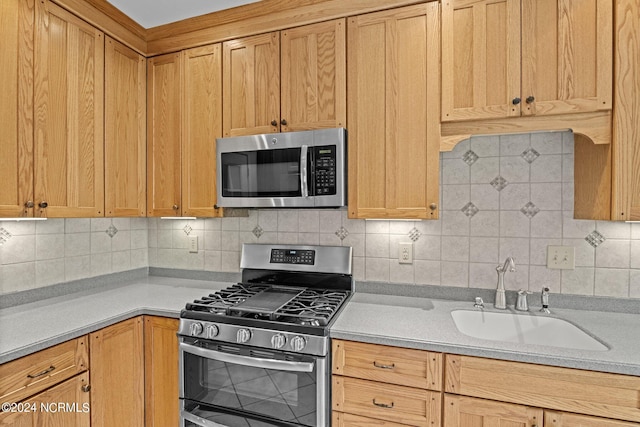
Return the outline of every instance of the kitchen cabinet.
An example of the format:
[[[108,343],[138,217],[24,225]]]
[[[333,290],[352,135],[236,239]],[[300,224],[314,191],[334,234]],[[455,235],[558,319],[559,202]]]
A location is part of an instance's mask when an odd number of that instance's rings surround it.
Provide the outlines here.
[[[2,77],[0,81],[0,129],[0,145],[2,149],[0,160],[0,217],[10,217],[33,216],[33,72],[34,0],[3,0],[0,5],[0,73]]]
[[[348,18],[348,121],[349,125],[348,166],[348,214],[350,218],[434,219],[438,217],[439,183],[440,51],[439,2],[428,3]]]
[[[332,404],[334,424],[347,426],[372,425],[392,426],[399,425],[426,426],[440,426],[441,402],[442,354],[416,350],[338,340],[332,340],[333,359],[332,364]]]
[[[173,427],[179,424],[179,390],[178,343],[177,334],[180,320],[149,316],[144,316],[144,347],[145,369],[145,425],[157,427]]]
[[[534,427],[543,425],[543,410],[522,405],[518,405],[487,400],[446,394],[444,398],[444,427],[486,427],[507,425],[511,427]]]
[[[145,129],[146,115],[146,58],[110,37],[106,37],[105,50],[105,216],[113,217],[146,216],[146,133]]]
[[[104,217],[104,37],[103,33],[55,4],[49,0],[36,1],[34,73],[34,190],[37,216],[56,217]]]
[[[549,411],[545,411],[544,427],[631,427],[636,426],[639,424],[594,417],[568,413]]]
[[[346,80],[345,23],[344,18],[290,29],[223,42],[223,133],[225,137],[345,126],[346,114]]]
[[[144,360],[143,323],[142,317],[137,317],[113,325],[89,334],[90,345],[91,385],[91,427],[130,426],[143,426],[145,421]]]
[[[152,58],[148,62],[148,126],[147,135],[148,141],[147,216],[197,216],[201,217],[220,216],[223,211],[215,208],[216,196],[215,139],[221,136],[221,66],[220,45],[218,44]]]

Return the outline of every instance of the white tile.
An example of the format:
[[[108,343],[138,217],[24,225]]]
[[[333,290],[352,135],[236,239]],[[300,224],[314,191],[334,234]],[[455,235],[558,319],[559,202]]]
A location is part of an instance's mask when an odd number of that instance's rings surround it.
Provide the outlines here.
[[[414,259],[419,260],[441,260],[441,236],[422,235],[414,244]]]
[[[640,299],[640,270],[630,270],[630,286],[629,293],[630,291],[629,297],[634,298]]]
[[[0,247],[0,251],[2,254],[2,264],[10,264],[32,262],[36,260],[36,235],[32,234],[30,235],[14,235]]]
[[[496,237],[470,237],[470,253],[469,260],[473,263],[492,263],[495,267],[499,261],[498,257],[499,251],[499,239]]]
[[[343,226],[351,233],[357,233],[364,234],[366,230],[366,221],[362,219],[351,219],[347,218],[347,219],[343,218]]]
[[[530,185],[531,193],[531,200],[540,210],[562,210],[562,183],[534,183]]]
[[[112,253],[111,252],[107,253],[96,253],[91,255],[91,276],[96,276],[108,274],[112,272]],[[129,258],[127,261],[127,265],[130,264]]]
[[[40,260],[59,259],[64,257],[64,247],[65,239],[63,234],[38,234],[35,236],[36,248],[36,260]]]
[[[237,231],[240,229],[239,222],[239,218],[235,217],[230,217],[232,218],[222,218],[221,223],[221,230],[226,231]]]
[[[522,157],[518,155],[519,156],[500,157],[500,174],[509,184],[518,183],[528,183],[530,180],[530,165]]]
[[[388,220],[367,220],[365,223],[365,228],[366,234],[388,234],[390,230],[390,224]],[[320,228],[323,229],[323,227]]]
[[[499,257],[499,261],[502,262],[509,256],[513,257],[517,265],[527,265],[529,262],[529,239],[525,238],[510,238],[500,237]]]
[[[487,136],[472,136],[470,139],[470,149],[476,153],[480,157],[495,157],[499,156],[500,146],[500,139],[499,135],[489,135]]]
[[[529,265],[518,264],[520,265],[516,265],[516,272],[507,272],[504,279],[505,289],[510,290],[529,289]],[[497,273],[496,275],[496,281],[497,279]]]
[[[65,234],[65,257],[74,257],[78,256],[87,255],[90,253],[90,232],[80,233]]]
[[[157,248],[158,246],[158,231],[159,230],[150,228],[148,231],[148,247],[151,248]]]
[[[531,225],[531,237],[562,238],[562,223],[563,225],[562,211],[548,211],[542,210],[535,215],[530,221]]]
[[[480,210],[498,210],[499,206],[500,192],[496,191],[488,182],[483,184],[472,184],[470,187],[470,196],[469,200]]]
[[[45,221],[36,221],[36,234],[63,234],[65,231],[65,224],[64,219],[48,219]]]
[[[456,158],[454,159],[443,159],[441,163],[442,175],[442,184],[469,184],[470,180],[470,167],[460,158]]]
[[[126,230],[131,230],[131,218],[113,218],[112,220],[113,224],[119,231]],[[193,228],[196,228],[194,224],[191,224]]]
[[[562,155],[540,155],[531,165],[531,182],[555,182],[557,183],[562,182]]]
[[[500,212],[500,237],[529,237],[530,233],[530,219],[518,210],[519,211],[508,211],[504,210]]]
[[[547,262],[547,251],[549,245],[562,245],[562,239],[533,238],[531,237],[530,244],[530,257],[529,261],[530,265],[546,266]]]
[[[239,250],[241,250],[242,246],[242,244],[247,243],[253,244],[258,243],[260,243],[259,238],[255,236],[252,232],[246,231],[239,231],[238,233],[239,245]]]
[[[414,264],[400,264],[397,260],[391,259],[389,262],[389,278],[390,282],[399,283],[415,283],[414,274]]]
[[[344,246],[352,246],[353,256],[361,257],[365,257],[365,246],[366,238],[365,234],[355,233],[350,233],[342,242]],[[318,234],[313,234],[316,236],[316,240],[319,241]]]
[[[112,238],[102,230],[97,232],[91,232],[91,239],[90,243],[91,247],[91,254],[104,253],[111,252],[112,248]]]
[[[319,237],[319,245],[336,246],[340,246],[341,244],[341,240],[334,234],[336,233],[320,233],[318,237]]]
[[[319,245],[319,233],[315,232],[308,233],[304,232],[300,232],[302,233],[298,233],[298,244],[305,245]],[[363,240],[364,242],[364,237]]]
[[[2,275],[0,283],[0,293],[3,294],[10,293],[32,289],[36,286],[35,262],[24,262],[26,263],[7,264],[2,267]]]
[[[531,141],[531,135],[527,133],[523,134],[500,135],[500,156],[520,156],[526,149],[530,147]]]
[[[468,263],[469,259],[469,237],[465,236],[442,236],[442,261],[456,261],[464,263]]]
[[[468,263],[441,261],[441,285],[446,286],[465,287],[469,287],[469,267]]]
[[[207,271],[221,271],[221,265],[222,251],[214,250],[206,250],[204,258],[204,269]]]
[[[592,246],[584,239],[563,239],[563,245],[567,246],[571,246],[575,248],[575,263],[576,267],[595,267],[596,249]]]
[[[562,157],[562,182],[574,182],[574,166],[575,160],[573,154],[563,154]]]
[[[576,239],[580,238],[583,239],[592,232],[596,229],[596,222],[592,220],[579,220],[573,219],[573,212],[564,211],[563,214],[563,237],[566,238]]]
[[[510,183],[500,193],[500,210],[519,210],[531,200],[530,191],[530,185],[527,183],[515,183],[517,184]]]
[[[73,256],[65,258],[65,280],[69,281],[87,278],[91,276],[91,255],[83,255],[81,256]]]
[[[562,209],[565,211],[569,211],[573,214],[574,206],[574,194],[575,190],[574,181],[567,183],[563,183],[562,188],[562,194],[563,192],[562,199],[563,197]]]
[[[531,147],[541,154],[561,154],[563,149],[563,136],[565,132],[536,132],[531,134]]]
[[[497,285],[497,280],[496,263],[470,263],[469,268],[469,287],[474,288],[491,289],[495,289]]]
[[[563,142],[563,153],[574,153],[574,135],[572,131],[567,131],[563,133],[562,144]]]
[[[278,232],[277,235],[277,242],[280,244],[298,244],[298,233],[296,232]]]
[[[562,280],[561,286],[562,294],[585,295],[594,295],[595,289],[595,284],[594,280],[595,276],[595,269],[588,267],[578,267],[574,270],[564,270],[561,272]],[[557,290],[551,289],[551,292],[557,292]],[[550,300],[550,304],[552,307],[552,300]]]
[[[630,256],[631,246],[629,240],[618,240],[608,239],[596,248],[596,268],[623,268],[628,269],[630,266]]]
[[[86,218],[66,218],[65,221],[65,233],[69,234],[70,233],[86,233],[91,232],[90,219]]]
[[[130,252],[131,265],[129,266],[133,269],[141,268],[149,266],[149,250],[146,248],[142,248],[138,249],[132,249]]]
[[[353,257],[352,267],[352,271],[353,277],[356,281],[361,281],[365,280],[365,257]]]
[[[91,232],[103,232],[107,230],[112,224],[113,222],[113,218],[91,218],[90,221],[90,228]]]
[[[600,232],[607,239],[631,239],[631,228],[629,223],[609,221],[596,221],[596,230]]]
[[[631,246],[630,251],[630,267],[634,269],[640,269],[640,241],[638,240],[632,240],[630,244]]]
[[[158,267],[160,266],[158,260],[158,248],[151,248],[150,246],[148,253],[148,263],[149,267]]]
[[[459,210],[455,210],[451,211],[440,211],[442,226],[442,235],[453,236],[468,236],[470,232],[470,218],[461,211]]]
[[[148,229],[131,229],[131,249],[142,249],[148,247]]]
[[[270,231],[278,231],[278,215],[277,211],[273,210],[260,210],[258,213],[258,223],[263,230],[267,232]]]
[[[440,272],[441,274],[440,265],[440,261],[428,260],[414,260],[414,272],[415,282],[421,284],[440,285]]]
[[[186,250],[189,246],[188,237],[182,230],[172,230],[172,249],[182,249]],[[237,232],[228,232],[228,233],[237,235]]]
[[[411,229],[414,228],[414,221],[395,221],[391,220],[389,223],[389,234],[401,234],[407,236]]]
[[[490,183],[494,178],[500,174],[500,159],[497,157],[480,157],[477,161],[470,166],[470,183]]]
[[[366,257],[379,258],[390,258],[390,253],[389,249],[390,243],[389,234],[367,234],[365,244],[365,251]]]
[[[149,228],[148,223],[148,219],[146,218],[131,218],[131,229],[134,230],[146,230]]]
[[[35,266],[35,278],[37,287],[42,287],[65,282],[65,264],[63,259],[49,259],[45,260],[36,261]]]
[[[420,231],[422,235],[440,235],[442,230],[442,222],[439,220],[424,220],[415,222],[415,227]],[[368,220],[367,224],[370,222]]]
[[[172,243],[173,237],[173,230],[159,229],[157,232],[157,247],[160,248],[167,249],[172,248],[173,242]]]
[[[5,221],[0,223],[0,227],[1,227],[8,231],[11,235],[16,236],[32,235],[36,234],[36,223],[31,221]]]
[[[220,218],[208,218],[204,220],[204,225],[205,231],[217,231],[221,230],[222,224],[222,219]]]
[[[203,246],[205,251],[218,251],[222,249],[221,241],[221,237],[222,231],[204,231],[204,241]]]
[[[555,270],[549,269],[544,266],[537,266],[531,265],[529,268],[529,290],[536,293],[535,298],[539,298],[539,292],[541,292],[542,287],[548,287],[556,292],[561,289],[561,270]],[[539,299],[534,305],[540,305]],[[534,300],[530,299],[530,304]]]
[[[340,211],[332,210],[324,210],[319,212],[319,231],[322,233],[335,233],[342,225],[342,217]]]
[[[298,211],[294,210],[283,210],[278,212],[278,232],[293,232],[297,233],[299,230],[299,215]]]
[[[112,240],[111,247],[112,251],[123,251],[131,249],[131,230],[122,230],[115,235],[110,239]]]
[[[640,240],[640,223],[632,223],[631,226],[631,238],[633,239]]]
[[[625,298],[629,296],[629,269],[600,268],[596,268],[595,275],[595,295],[620,298]]]
[[[315,210],[302,210],[299,214],[299,231],[306,233],[319,233],[319,212]]]
[[[458,210],[465,206],[469,202],[471,197],[469,184],[462,185],[442,185],[443,192],[442,203],[440,207],[440,211],[447,210]]]
[[[470,221],[470,236],[476,236],[493,237],[499,235],[500,212],[496,210],[492,211],[487,211],[481,210],[472,217]]]
[[[225,251],[240,251],[241,247],[241,243],[239,239],[239,233],[236,231],[226,231],[222,230],[220,234],[220,248]],[[189,243],[185,242],[184,250],[188,248],[188,244]]]
[[[374,281],[389,282],[389,262],[388,258],[381,258],[367,257],[365,260],[365,277],[367,281]]]

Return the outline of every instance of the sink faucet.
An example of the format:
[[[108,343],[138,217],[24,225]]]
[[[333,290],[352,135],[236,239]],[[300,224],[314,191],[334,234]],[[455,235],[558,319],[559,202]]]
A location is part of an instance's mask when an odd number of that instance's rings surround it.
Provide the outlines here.
[[[511,271],[512,272],[516,271],[514,259],[512,257],[508,257],[505,261],[504,265],[499,265],[495,268],[498,274],[498,282],[496,292],[494,307],[498,309],[506,309],[506,301],[504,283],[504,276],[507,271]]]

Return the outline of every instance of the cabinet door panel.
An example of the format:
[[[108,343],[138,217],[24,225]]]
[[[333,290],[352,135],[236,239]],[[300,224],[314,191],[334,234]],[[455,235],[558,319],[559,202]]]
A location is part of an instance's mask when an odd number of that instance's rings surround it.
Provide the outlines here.
[[[0,217],[10,217],[33,216],[33,208],[26,207],[25,203],[33,200],[33,70],[34,0],[3,0],[0,4],[0,73],[2,77],[0,81],[0,129],[0,145],[2,149],[0,162]]]
[[[453,0],[443,2],[442,9],[442,121],[467,120],[514,116],[520,115],[520,104],[514,105],[512,100],[520,96],[520,40],[520,0]]]
[[[104,58],[104,37],[102,33],[50,1],[36,1],[35,86],[35,202],[46,201],[49,207],[38,210],[37,216],[60,217],[92,217],[104,215],[104,139],[103,118]]]
[[[445,395],[444,400],[444,427],[526,427],[541,426],[543,422],[543,410],[530,407],[461,396],[449,395]]]
[[[105,52],[105,200],[106,216],[122,217],[127,216],[146,216],[146,61],[144,57],[107,36]]]
[[[522,95],[523,101],[530,96],[535,97],[535,102],[523,104],[523,114],[558,114],[604,110],[610,110],[612,106],[612,68],[613,7],[611,0],[523,0],[522,33],[522,73]]]
[[[544,426],[547,427],[630,427],[637,426],[638,424],[589,416],[551,411],[545,411],[544,415],[545,417]]]
[[[281,35],[281,63],[282,119],[288,124],[280,126],[282,131],[289,131],[339,127],[345,126],[346,118],[346,56],[345,19],[340,19],[283,31]]]
[[[182,214],[188,216],[208,217],[219,216],[223,210],[213,208],[217,201],[216,188],[216,138],[222,137],[222,67],[221,44],[212,45],[188,50],[183,53],[184,77],[183,97],[184,107],[183,111],[182,170]]]
[[[280,105],[280,36],[278,32],[266,34],[228,41],[223,44],[223,133],[225,137],[267,133],[279,131]],[[272,120],[276,122],[275,126],[271,124]]]
[[[148,62],[147,69],[147,187],[147,216],[179,216],[181,196],[181,72],[180,52],[151,58]]]

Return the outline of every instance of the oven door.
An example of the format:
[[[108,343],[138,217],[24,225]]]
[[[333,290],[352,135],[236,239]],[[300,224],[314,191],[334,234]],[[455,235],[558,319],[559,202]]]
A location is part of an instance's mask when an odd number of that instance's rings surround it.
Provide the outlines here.
[[[180,350],[181,388],[181,426],[186,427],[251,427],[296,426],[325,427],[329,425],[328,416],[329,382],[328,358],[295,354],[284,352],[259,349],[246,346],[233,345],[181,336]]]

